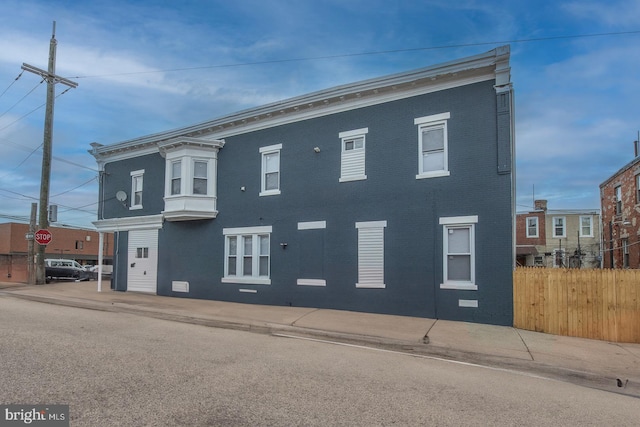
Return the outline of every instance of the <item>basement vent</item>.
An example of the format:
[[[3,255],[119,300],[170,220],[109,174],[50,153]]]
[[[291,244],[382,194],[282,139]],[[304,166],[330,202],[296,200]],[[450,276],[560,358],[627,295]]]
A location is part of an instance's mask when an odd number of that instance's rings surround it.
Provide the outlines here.
[[[478,301],[476,300],[466,300],[460,299],[459,302],[459,307],[478,308]]]
[[[185,281],[172,281],[172,291],[175,292],[189,292],[189,282]]]

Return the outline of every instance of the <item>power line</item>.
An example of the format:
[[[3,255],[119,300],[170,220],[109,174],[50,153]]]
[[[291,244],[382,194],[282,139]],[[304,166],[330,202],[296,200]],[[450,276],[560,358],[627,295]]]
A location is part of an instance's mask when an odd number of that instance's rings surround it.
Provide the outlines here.
[[[46,105],[46,103],[44,103],[12,122],[7,125],[3,128],[0,129],[0,131],[2,131],[13,125],[31,114],[40,109]],[[55,97],[55,99],[56,99],[68,92],[71,89],[69,88],[64,91]]]
[[[11,88],[16,81],[20,79],[20,78],[24,73],[24,71],[22,71],[14,80],[0,95],[0,98]]]
[[[65,163],[84,169],[97,173],[99,172],[98,170],[78,163],[56,156],[51,157],[56,161]],[[5,143],[16,147],[25,151],[29,151],[30,153],[28,157],[32,155],[37,150],[41,149],[42,143],[35,149],[7,140],[3,140],[5,141],[0,140],[0,143]]]
[[[29,218],[25,216],[14,215],[10,214],[6,214],[0,213],[0,218],[4,218],[19,221],[24,222],[28,222],[29,220]]]
[[[481,42],[423,47],[351,53],[309,57],[292,58],[231,64],[222,64],[206,66],[177,68],[171,69],[117,73],[97,75],[75,76],[74,79],[95,78],[147,74],[220,68],[227,68],[260,65],[295,62],[332,59],[364,56],[383,55],[387,54],[446,49],[483,46],[486,45],[495,45],[525,43],[569,39],[588,38],[640,34],[640,30],[628,31],[559,36],[541,37],[536,38]]]
[[[1,118],[19,104],[28,96],[38,88],[44,81],[44,79],[43,79],[32,89],[19,100],[12,106],[7,110],[4,113],[0,114],[0,118]]]
[[[52,198],[58,197],[58,196],[69,193],[70,192],[82,187],[96,180],[97,180],[97,176],[94,176],[94,177],[87,181],[75,187],[57,194],[50,196]]]
[[[28,154],[26,158],[25,158],[17,165],[12,169],[7,171],[6,173],[1,176],[0,177],[1,178],[3,178],[12,173],[25,163],[30,157],[42,147],[41,143],[39,146],[34,149]]]
[[[98,204],[98,202],[93,202],[79,207],[75,207],[59,204],[56,204],[60,207],[65,208],[65,210],[61,212],[76,211],[94,214],[96,213],[93,211],[84,210],[83,208],[94,205]],[[22,197],[23,199],[14,198],[17,200],[21,200],[26,199],[39,201],[39,198],[23,194],[10,190],[0,188],[0,191],[5,192]],[[3,196],[6,197],[8,196]]]

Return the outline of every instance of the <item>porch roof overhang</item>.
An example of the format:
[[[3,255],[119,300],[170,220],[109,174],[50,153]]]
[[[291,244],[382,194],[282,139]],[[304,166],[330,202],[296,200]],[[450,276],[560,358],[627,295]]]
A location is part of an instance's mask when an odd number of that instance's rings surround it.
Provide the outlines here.
[[[538,250],[533,246],[517,246],[516,249],[516,255],[538,255]]]

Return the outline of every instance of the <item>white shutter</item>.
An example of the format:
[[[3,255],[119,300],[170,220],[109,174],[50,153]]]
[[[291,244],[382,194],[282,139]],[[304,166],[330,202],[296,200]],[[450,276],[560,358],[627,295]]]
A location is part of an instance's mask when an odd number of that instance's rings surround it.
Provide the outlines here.
[[[341,169],[341,180],[358,179],[365,179],[365,149],[355,149],[342,152]]]
[[[356,228],[358,228],[358,281],[355,287],[374,288],[384,288],[384,227],[386,227],[386,221],[377,221],[373,222],[366,222],[356,223]]]

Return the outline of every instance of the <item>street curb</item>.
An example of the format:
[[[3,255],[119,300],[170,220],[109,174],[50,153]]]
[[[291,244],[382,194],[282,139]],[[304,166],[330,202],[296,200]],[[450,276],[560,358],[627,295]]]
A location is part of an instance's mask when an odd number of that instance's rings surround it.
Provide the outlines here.
[[[160,311],[156,309],[119,302],[104,302],[71,297],[61,298],[37,295],[31,295],[0,289],[0,293],[15,298],[37,302],[83,309],[128,314],[209,327],[278,336],[286,333],[289,338],[311,339],[336,344],[361,346],[382,350],[403,353],[409,356],[423,357],[458,363],[470,364],[492,369],[526,374],[548,379],[571,383],[582,386],[625,395],[640,398],[640,381],[626,378],[619,378],[612,374],[605,374],[581,371],[541,363],[535,361],[461,350],[429,344],[428,335],[424,340],[415,342],[358,334],[330,331],[291,325],[263,322],[232,321],[210,317],[191,316],[171,311]]]

